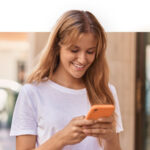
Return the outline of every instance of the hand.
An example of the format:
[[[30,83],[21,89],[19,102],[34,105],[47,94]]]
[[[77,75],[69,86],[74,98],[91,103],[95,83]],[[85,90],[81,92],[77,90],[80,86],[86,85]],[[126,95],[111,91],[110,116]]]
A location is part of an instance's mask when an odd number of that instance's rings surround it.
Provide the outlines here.
[[[86,120],[84,116],[80,116],[80,117],[73,118],[70,122],[64,129],[59,132],[63,140],[64,146],[66,145],[70,145],[75,144],[80,142],[87,136],[83,131],[83,126],[91,126],[96,122],[93,120]]]
[[[115,132],[114,120],[112,116],[110,117],[99,118],[99,119],[95,121],[95,124],[91,125],[84,126],[83,132],[88,136],[92,136],[100,138],[106,140],[110,139],[114,134]]]

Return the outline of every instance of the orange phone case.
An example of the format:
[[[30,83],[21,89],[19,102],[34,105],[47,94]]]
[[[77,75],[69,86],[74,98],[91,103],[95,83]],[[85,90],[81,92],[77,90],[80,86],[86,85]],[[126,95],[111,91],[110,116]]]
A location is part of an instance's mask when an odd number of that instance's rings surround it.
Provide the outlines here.
[[[114,105],[108,104],[102,105],[104,104],[100,105],[93,105],[88,113],[86,117],[86,119],[90,119],[95,120],[101,117],[108,117],[112,115],[114,111]]]

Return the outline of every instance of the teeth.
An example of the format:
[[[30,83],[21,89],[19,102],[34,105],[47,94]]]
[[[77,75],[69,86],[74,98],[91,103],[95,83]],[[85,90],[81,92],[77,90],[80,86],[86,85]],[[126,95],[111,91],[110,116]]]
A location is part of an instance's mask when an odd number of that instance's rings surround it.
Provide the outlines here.
[[[83,68],[84,66],[82,64],[82,66],[75,64],[74,65],[79,68]]]

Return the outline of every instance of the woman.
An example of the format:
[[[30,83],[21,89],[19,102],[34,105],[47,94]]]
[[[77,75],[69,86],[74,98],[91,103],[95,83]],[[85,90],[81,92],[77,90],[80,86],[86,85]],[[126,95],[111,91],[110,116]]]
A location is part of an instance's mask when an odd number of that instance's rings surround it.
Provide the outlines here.
[[[114,86],[110,85],[109,82],[108,68],[105,56],[106,44],[105,32],[100,24],[93,14],[87,11],[72,10],[63,14],[57,22],[50,35],[47,47],[43,52],[39,63],[35,69],[30,75],[27,80],[27,82],[22,88],[18,97],[14,112],[10,136],[11,135],[16,136],[16,149],[19,150],[76,150],[120,150],[119,137],[119,132],[123,131],[117,95]],[[115,104],[115,112],[113,116],[105,118],[100,118],[97,120],[86,120],[85,116],[93,104]]]

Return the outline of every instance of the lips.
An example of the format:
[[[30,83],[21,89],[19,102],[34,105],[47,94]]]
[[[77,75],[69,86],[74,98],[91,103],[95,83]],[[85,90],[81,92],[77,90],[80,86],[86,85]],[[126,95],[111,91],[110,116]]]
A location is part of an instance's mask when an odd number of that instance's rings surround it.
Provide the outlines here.
[[[85,65],[81,65],[73,63],[72,63],[74,67],[78,70],[83,70],[85,67]]]

